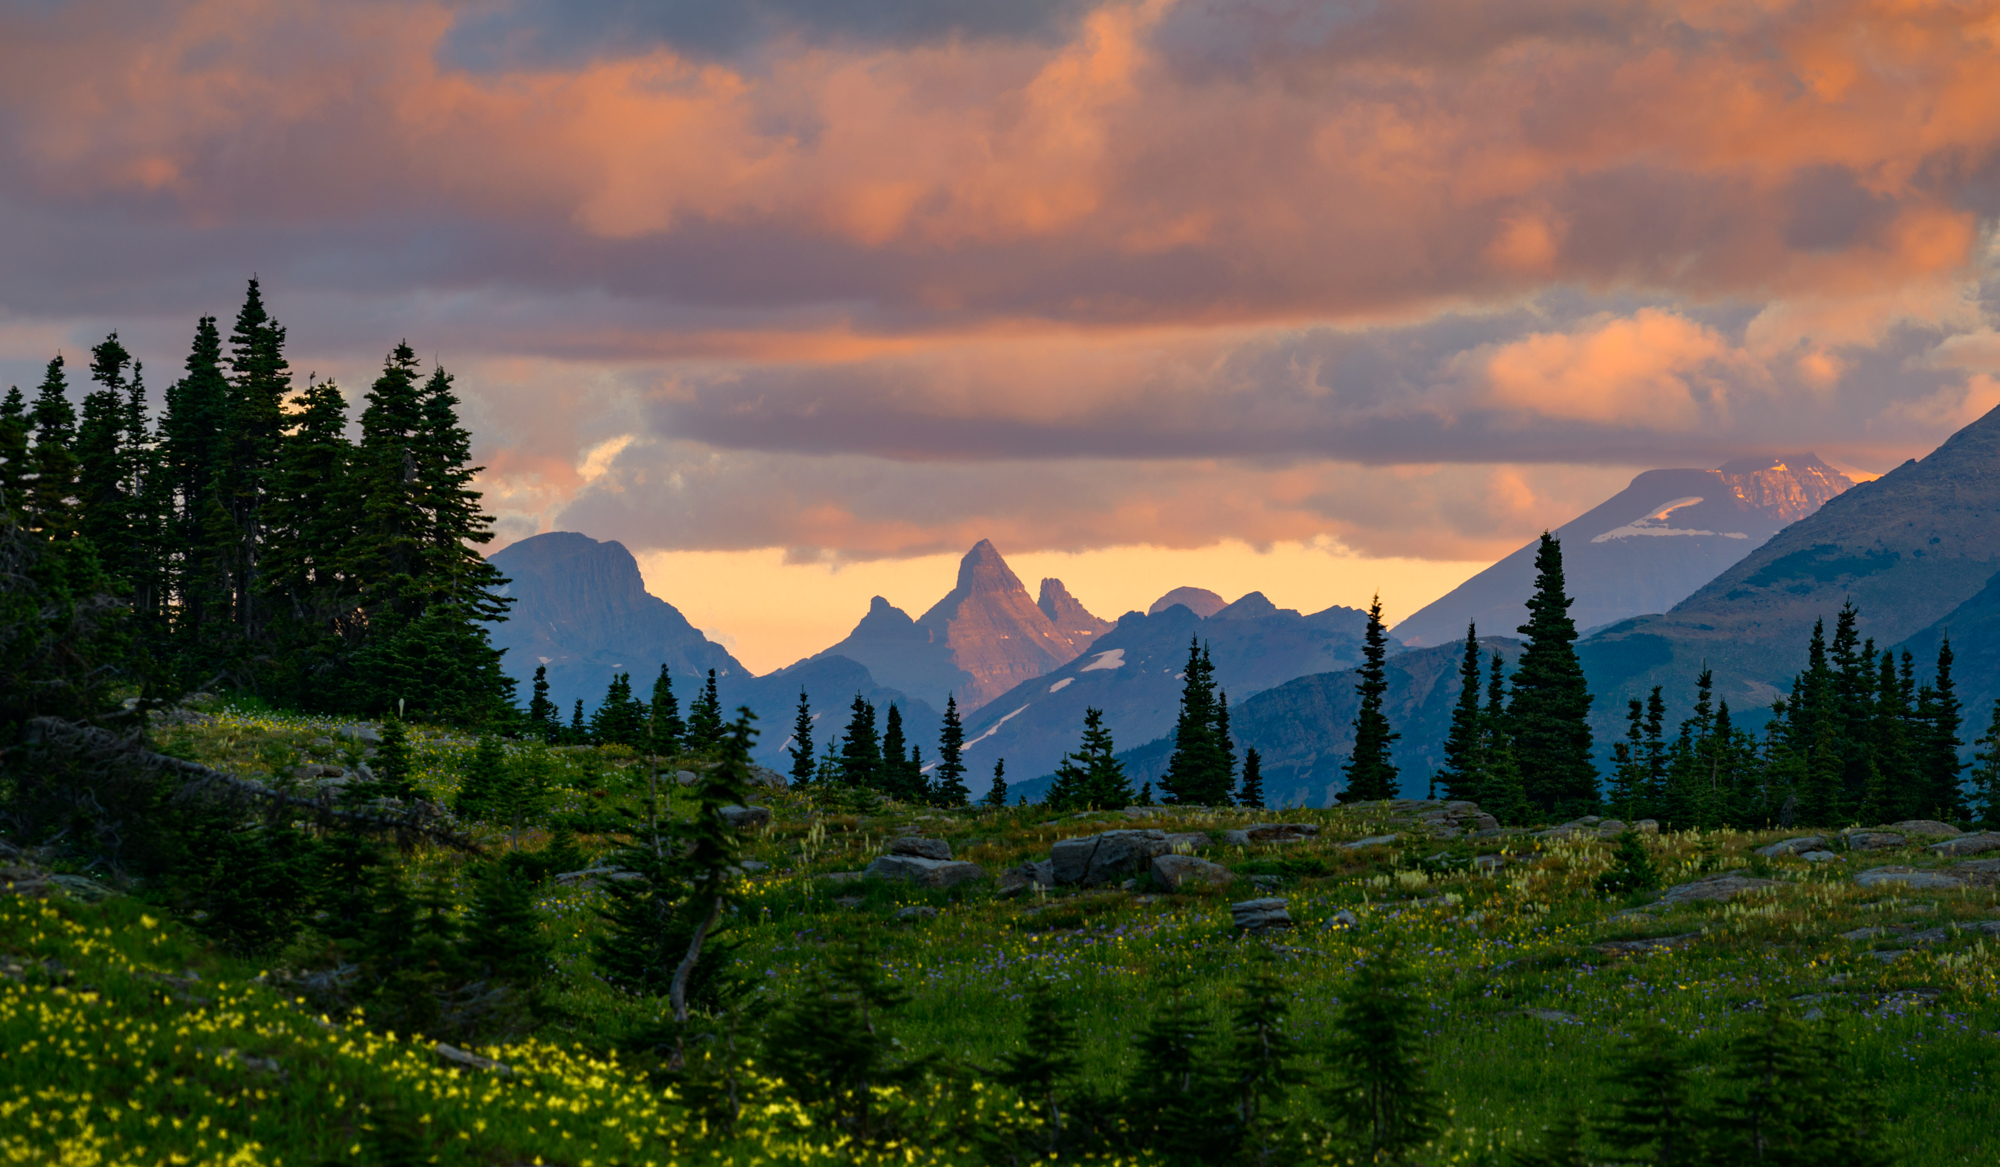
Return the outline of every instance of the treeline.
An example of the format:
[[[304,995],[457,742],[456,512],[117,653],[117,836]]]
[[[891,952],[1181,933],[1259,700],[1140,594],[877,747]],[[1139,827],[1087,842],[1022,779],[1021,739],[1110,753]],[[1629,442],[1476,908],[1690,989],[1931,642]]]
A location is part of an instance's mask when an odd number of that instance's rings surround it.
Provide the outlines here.
[[[287,330],[269,314],[254,278],[226,343],[213,316],[199,319],[181,375],[169,384],[157,416],[149,407],[143,371],[114,332],[92,349],[80,411],[70,403],[71,371],[61,354],[51,359],[32,401],[14,386],[0,403],[0,501],[25,532],[99,574],[107,593],[122,601],[125,650],[100,664],[151,695],[218,685],[254,692],[276,704],[321,712],[380,714],[403,705],[411,716],[468,724],[506,723],[512,716],[512,690],[483,626],[504,616],[508,601],[494,593],[505,582],[475,548],[491,540],[491,517],[482,512],[451,375],[440,366],[425,374],[407,343],[397,343],[364,398],[357,441],[349,438],[349,404],[334,382],[311,377],[299,388],[285,354]]]

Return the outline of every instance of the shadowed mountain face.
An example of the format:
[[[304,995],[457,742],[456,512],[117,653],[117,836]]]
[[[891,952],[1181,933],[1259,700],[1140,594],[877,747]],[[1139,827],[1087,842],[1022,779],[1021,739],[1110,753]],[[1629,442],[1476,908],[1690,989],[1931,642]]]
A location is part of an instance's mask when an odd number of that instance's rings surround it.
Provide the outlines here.
[[[1032,779],[1050,774],[1064,753],[1077,748],[1087,706],[1105,710],[1105,725],[1118,743],[1140,743],[1170,731],[1177,717],[1191,637],[1208,644],[1218,684],[1234,702],[1304,674],[1351,667],[1359,662],[1366,614],[1340,606],[1308,616],[1273,606],[1261,593],[1251,593],[1204,620],[1179,603],[1156,614],[1127,613],[1089,652],[996,698],[967,721],[967,761],[975,775],[990,774],[993,759],[1002,757],[1030,797],[1039,797],[1040,784]],[[983,782],[973,781],[974,793],[983,792]]]
[[[1229,605],[1220,595],[1208,590],[1190,586],[1181,586],[1170,591],[1150,605],[1147,615],[1157,615],[1178,604],[1187,607],[1197,616],[1206,619]]]
[[[996,695],[1070,661],[1091,644],[1105,624],[1083,609],[1057,580],[1044,580],[1039,606],[989,541],[982,540],[962,559],[955,588],[916,621],[878,596],[854,633],[817,656],[843,656],[864,664],[878,682],[939,707],[954,693],[963,712],[978,708]]]
[[[648,695],[662,662],[670,665],[685,703],[689,682],[697,683],[714,667],[721,683],[750,675],[723,647],[710,641],[667,602],[647,592],[634,557],[618,542],[600,542],[578,533],[552,532],[516,542],[489,558],[511,580],[506,593],[517,598],[508,621],[492,628],[493,645],[507,650],[502,665],[519,683],[519,697],[525,705],[535,667],[546,664],[553,698],[565,714],[579,697],[593,709],[616,673],[632,673],[635,690]]]
[[[1673,708],[1686,708],[1703,661],[1715,668],[1717,696],[1753,716],[1786,690],[1790,677],[1803,668],[1812,624],[1825,617],[1829,630],[1842,603],[1851,599],[1859,611],[1859,632],[1885,647],[1908,639],[1926,667],[1934,655],[1936,629],[1950,624],[1955,646],[1974,648],[1967,634],[1984,627],[1994,603],[1980,598],[2000,567],[2000,409],[1960,431],[1929,455],[1844,492],[1790,526],[1665,614],[1624,621],[1578,644],[1579,655],[1597,699],[1592,713],[1601,739],[1624,708],[1625,699],[1660,683]],[[1983,684],[1961,668],[1962,693]]]
[[[1809,515],[1853,483],[1809,453],[1790,457],[1741,459],[1716,470],[1658,470],[1642,473],[1620,494],[1559,528],[1575,625],[1584,632],[1639,615],[1664,612],[1758,548],[1785,526]],[[1525,602],[1533,592],[1536,541],[1526,545],[1398,624],[1392,634],[1414,647],[1462,641],[1470,620],[1482,631],[1511,636],[1526,620]]]

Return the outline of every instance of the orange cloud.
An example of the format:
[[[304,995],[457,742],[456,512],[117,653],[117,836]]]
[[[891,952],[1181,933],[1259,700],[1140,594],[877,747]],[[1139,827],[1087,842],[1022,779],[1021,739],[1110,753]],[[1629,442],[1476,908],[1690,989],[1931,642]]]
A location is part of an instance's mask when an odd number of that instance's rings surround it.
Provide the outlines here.
[[[1625,422],[1666,430],[1688,430],[1727,407],[1718,383],[1700,377],[1702,367],[1728,356],[1728,345],[1712,331],[1686,319],[1653,309],[1643,309],[1630,318],[1600,320],[1582,332],[1566,334],[1538,333],[1503,346],[1485,357],[1484,368],[1495,404],[1547,416],[1611,424]]]

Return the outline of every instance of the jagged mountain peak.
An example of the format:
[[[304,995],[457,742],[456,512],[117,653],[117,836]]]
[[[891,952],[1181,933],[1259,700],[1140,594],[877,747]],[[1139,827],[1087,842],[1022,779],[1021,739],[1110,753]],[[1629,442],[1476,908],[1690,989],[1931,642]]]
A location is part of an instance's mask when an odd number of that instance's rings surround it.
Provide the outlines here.
[[[1717,473],[1742,501],[1786,524],[1809,516],[1826,502],[1855,485],[1847,476],[1819,459],[1811,452],[1790,455],[1743,457],[1718,466]]]
[[[1044,577],[1041,581],[1036,605],[1059,631],[1066,633],[1078,642],[1079,651],[1087,643],[1111,630],[1115,625],[1092,614],[1068,591],[1060,579]]]

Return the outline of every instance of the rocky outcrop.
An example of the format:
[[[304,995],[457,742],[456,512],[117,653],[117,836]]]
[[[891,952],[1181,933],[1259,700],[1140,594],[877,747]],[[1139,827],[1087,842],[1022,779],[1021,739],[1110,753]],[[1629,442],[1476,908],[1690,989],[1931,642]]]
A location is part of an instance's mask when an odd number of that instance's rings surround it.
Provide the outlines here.
[[[952,848],[947,840],[905,836],[893,840],[889,848],[890,854],[937,860],[951,860],[953,856]]]
[[[946,888],[986,878],[983,868],[968,862],[930,859],[912,856],[890,855],[878,858],[863,871],[863,877],[904,882],[927,888]]]
[[[1089,886],[1120,881],[1148,871],[1153,857],[1171,853],[1173,848],[1164,831],[1133,829],[1111,831],[1057,842],[1052,849],[1052,872],[1055,884]]]
[[[1749,877],[1739,871],[1730,871],[1707,876],[1701,879],[1672,887],[1661,897],[1661,904],[1678,904],[1694,902],[1724,902],[1746,893],[1765,890],[1776,886],[1776,881]]]
[[[2000,849],[2000,833],[1983,833],[1976,835],[1962,835],[1930,846],[1926,849],[1935,854],[1948,857],[1979,854]]]
[[[1888,887],[1911,890],[1948,890],[1965,886],[1967,881],[1959,876],[1943,872],[1918,870],[1905,866],[1885,866],[1858,873],[1853,879],[1857,886],[1870,889]]]
[[[1150,875],[1154,885],[1170,892],[1228,886],[1234,879],[1233,873],[1224,866],[1189,855],[1168,853],[1153,857],[1150,864]]]
[[[1962,832],[1948,824],[1932,820],[1906,820],[1889,825],[1886,829],[1903,835],[1929,838],[1948,839],[1960,836]]]
[[[1235,846],[1296,842],[1318,836],[1319,828],[1316,824],[1304,823],[1252,824],[1244,829],[1227,831],[1224,844]]]
[[[1079,654],[1089,650],[1089,645],[1117,626],[1113,622],[1101,619],[1088,611],[1068,592],[1060,579],[1044,577],[1041,581],[1036,605],[1058,631],[1068,636],[1077,647]]]
[[[1294,925],[1289,913],[1287,900],[1279,897],[1266,897],[1231,904],[1232,921],[1235,925],[1253,933],[1290,928]]]
[[[1795,856],[1822,849],[1825,843],[1824,837],[1816,835],[1783,839],[1755,850],[1756,855],[1767,858],[1785,856]]]
[[[747,806],[731,805],[719,808],[718,812],[724,820],[732,826],[740,828],[762,826],[771,822],[771,811],[766,807],[751,805]]]

